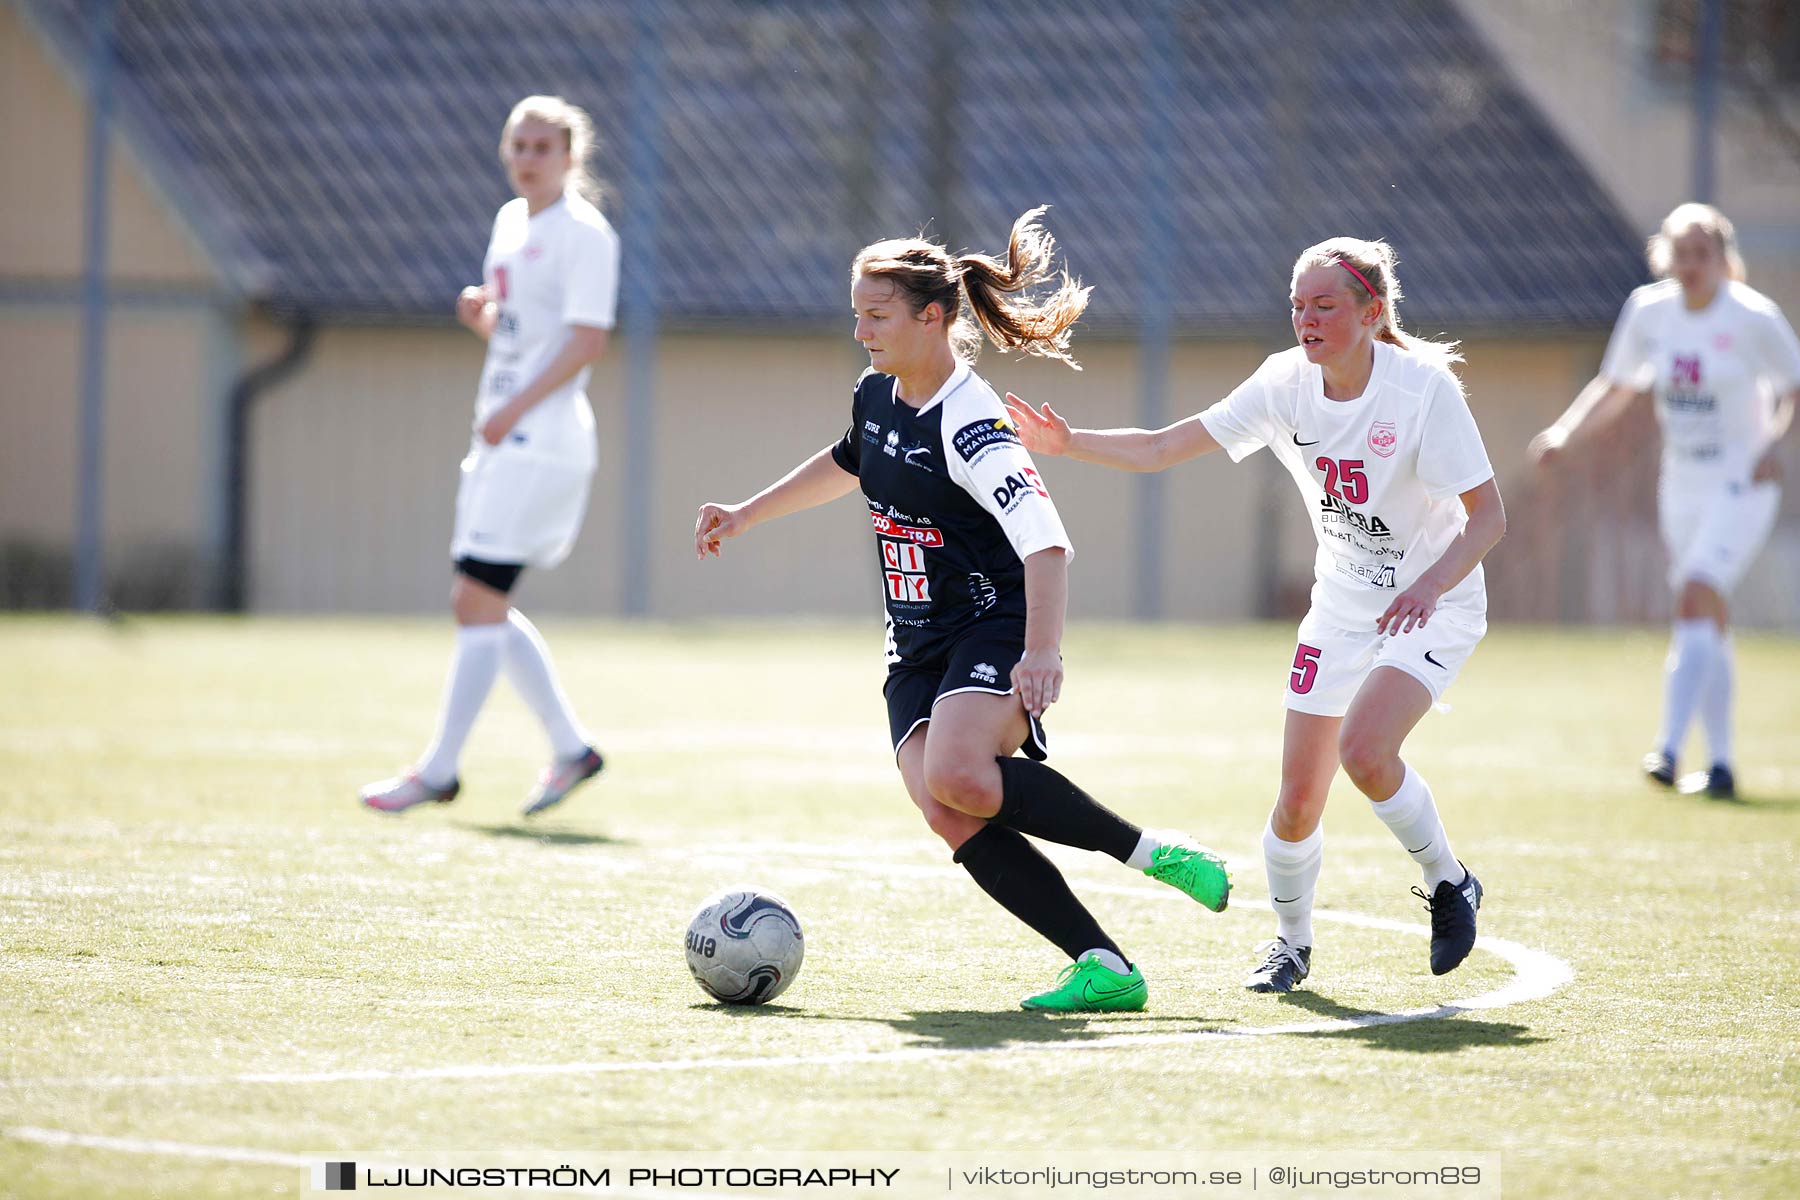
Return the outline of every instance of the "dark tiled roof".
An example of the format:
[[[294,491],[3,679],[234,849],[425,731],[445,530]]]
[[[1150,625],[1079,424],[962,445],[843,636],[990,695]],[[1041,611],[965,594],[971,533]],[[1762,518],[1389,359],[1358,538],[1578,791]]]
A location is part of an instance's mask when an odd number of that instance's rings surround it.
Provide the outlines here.
[[[1401,252],[1410,316],[1453,327],[1606,324],[1642,273],[1635,236],[1576,158],[1512,84],[1447,0],[1223,3],[1061,0],[686,0],[671,4],[596,0],[122,0],[117,30],[122,117],[236,285],[274,308],[332,317],[444,315],[457,288],[475,276],[494,209],[508,197],[494,149],[509,105],[527,92],[558,92],[594,111],[603,135],[597,164],[632,267],[631,209],[647,192],[626,170],[641,13],[651,13],[660,37],[657,301],[666,319],[766,322],[836,320],[846,309],[847,260],[862,242],[930,227],[956,242],[996,251],[1013,216],[1044,201],[1075,270],[1096,285],[1095,324],[1140,320],[1159,270],[1169,280],[1178,332],[1266,323],[1283,308],[1288,265],[1302,246],[1336,233],[1389,237]],[[16,0],[72,59],[82,53],[84,0]]]

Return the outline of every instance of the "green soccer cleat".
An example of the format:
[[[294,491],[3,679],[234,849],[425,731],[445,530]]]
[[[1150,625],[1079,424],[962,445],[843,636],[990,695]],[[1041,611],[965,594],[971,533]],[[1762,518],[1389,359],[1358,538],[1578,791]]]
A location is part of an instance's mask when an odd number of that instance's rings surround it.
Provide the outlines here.
[[[1022,999],[1021,1007],[1031,1010],[1062,1012],[1118,1012],[1141,1011],[1147,1003],[1147,985],[1141,972],[1133,965],[1128,974],[1120,974],[1103,965],[1096,955],[1090,954],[1062,969],[1054,989]]]
[[[1145,870],[1145,874],[1177,888],[1213,912],[1223,912],[1228,906],[1231,883],[1230,876],[1223,859],[1215,852],[1191,842],[1167,842],[1154,852],[1151,866]]]

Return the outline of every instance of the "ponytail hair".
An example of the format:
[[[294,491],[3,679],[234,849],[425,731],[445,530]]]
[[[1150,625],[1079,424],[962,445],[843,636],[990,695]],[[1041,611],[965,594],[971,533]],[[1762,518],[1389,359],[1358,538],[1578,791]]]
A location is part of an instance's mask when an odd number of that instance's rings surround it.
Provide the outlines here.
[[[589,163],[597,145],[594,123],[587,111],[559,96],[533,95],[520,100],[511,111],[503,127],[498,152],[503,164],[507,162],[509,146],[515,129],[524,121],[536,120],[562,131],[570,160],[570,167],[564,185],[565,192],[573,192],[597,206],[602,202],[603,188],[590,172]]]
[[[1746,281],[1745,263],[1739,250],[1733,223],[1718,209],[1708,204],[1689,202],[1678,206],[1667,215],[1657,233],[1646,243],[1646,255],[1651,272],[1660,278],[1672,274],[1673,242],[1677,237],[1697,228],[1711,237],[1724,258],[1729,279],[1742,283]]]
[[[1294,264],[1293,277],[1316,266],[1337,266],[1343,276],[1343,282],[1360,303],[1381,300],[1382,310],[1374,335],[1377,339],[1419,355],[1447,368],[1464,360],[1457,341],[1433,341],[1405,332],[1400,325],[1397,308],[1403,294],[1396,272],[1397,255],[1386,241],[1336,236],[1304,250]]]
[[[952,258],[942,245],[922,238],[888,240],[869,245],[857,254],[852,267],[852,279],[868,276],[885,278],[904,293],[915,316],[935,302],[946,315],[954,354],[972,364],[979,352],[983,333],[998,349],[1058,360],[1079,371],[1081,366],[1068,351],[1072,327],[1084,313],[1091,291],[1064,271],[1055,290],[1033,302],[1018,294],[1052,277],[1056,241],[1038,222],[1047,205],[1024,213],[1012,226],[1005,262],[972,251]]]

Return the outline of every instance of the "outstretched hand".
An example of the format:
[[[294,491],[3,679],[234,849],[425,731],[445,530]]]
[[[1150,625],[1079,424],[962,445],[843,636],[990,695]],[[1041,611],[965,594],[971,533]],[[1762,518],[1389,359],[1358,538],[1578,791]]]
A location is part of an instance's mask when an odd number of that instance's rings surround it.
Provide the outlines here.
[[[701,506],[697,518],[695,530],[695,542],[697,558],[703,561],[707,555],[720,556],[722,539],[736,536],[748,530],[750,523],[743,515],[743,507],[708,503]]]
[[[1066,453],[1072,438],[1072,430],[1067,421],[1046,402],[1037,410],[1009,391],[1005,398],[1006,408],[1027,450],[1035,454],[1056,456]]]

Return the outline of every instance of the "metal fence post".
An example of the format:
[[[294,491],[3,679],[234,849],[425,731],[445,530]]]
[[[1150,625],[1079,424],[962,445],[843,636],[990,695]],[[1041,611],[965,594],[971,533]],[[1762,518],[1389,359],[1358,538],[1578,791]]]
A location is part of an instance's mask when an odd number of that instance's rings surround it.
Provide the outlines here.
[[[89,115],[87,135],[80,381],[77,539],[73,585],[74,603],[79,610],[98,613],[104,607],[104,444],[106,343],[109,302],[107,271],[110,194],[110,152],[115,61],[113,39],[117,0],[92,0],[88,5],[89,33]]]

